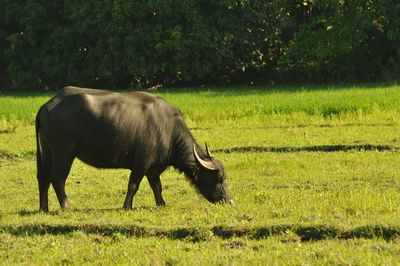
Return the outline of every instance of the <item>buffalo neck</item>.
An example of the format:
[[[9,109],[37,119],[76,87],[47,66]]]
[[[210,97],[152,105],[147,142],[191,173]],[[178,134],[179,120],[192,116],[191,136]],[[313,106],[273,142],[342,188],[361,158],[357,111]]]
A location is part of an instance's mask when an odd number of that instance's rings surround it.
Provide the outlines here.
[[[196,145],[196,150],[199,146],[196,143],[194,138],[191,133],[187,127],[183,127],[175,132],[175,137],[173,143],[173,149],[171,161],[171,165],[177,169],[182,172],[190,179],[194,182],[194,177],[197,171],[198,172],[200,167],[198,163],[195,159],[193,150],[193,146]]]

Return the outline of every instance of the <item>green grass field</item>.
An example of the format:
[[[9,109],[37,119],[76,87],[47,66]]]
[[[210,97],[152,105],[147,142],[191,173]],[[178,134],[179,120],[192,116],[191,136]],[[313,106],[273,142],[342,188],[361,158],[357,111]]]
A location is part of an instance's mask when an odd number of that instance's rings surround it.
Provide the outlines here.
[[[228,174],[228,184],[236,205],[213,205],[197,194],[181,174],[170,168],[161,176],[166,207],[156,207],[151,189],[145,179],[134,199],[134,210],[124,212],[122,205],[126,192],[129,171],[96,169],[76,160],[67,181],[66,188],[72,208],[61,212],[52,187],[49,196],[49,215],[37,212],[39,206],[36,176],[34,119],[37,109],[51,97],[53,93],[0,94],[0,264],[94,264],[207,265],[324,264],[389,265],[400,264],[400,85],[371,85],[367,86],[229,88],[172,90],[164,90],[154,92],[178,106],[199,143],[208,142],[215,157],[223,161]]]

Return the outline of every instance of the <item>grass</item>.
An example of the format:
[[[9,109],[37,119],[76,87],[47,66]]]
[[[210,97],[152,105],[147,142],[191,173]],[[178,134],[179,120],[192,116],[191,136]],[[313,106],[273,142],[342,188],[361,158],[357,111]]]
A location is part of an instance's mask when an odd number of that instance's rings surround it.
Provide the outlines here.
[[[7,234],[2,236],[4,254],[13,257],[17,255],[20,263],[30,264],[33,260],[41,264],[96,264],[100,261],[104,264],[127,264],[131,265],[144,264],[190,265],[229,264],[255,264],[281,264],[285,263],[289,265],[298,264],[360,264],[365,265],[377,264],[395,265],[399,260],[393,255],[400,251],[398,243],[389,243],[382,240],[352,240],[340,242],[333,240],[326,240],[319,242],[302,243],[289,233],[283,236],[269,238],[263,241],[250,240],[241,238],[227,239],[216,238],[210,241],[196,242],[177,240],[171,240],[153,237],[147,238],[132,238],[117,234],[111,237],[105,237],[101,235],[87,235],[78,231],[67,235],[47,236],[47,241],[43,241],[43,236],[15,237]],[[44,249],[47,256],[43,256]]]
[[[359,115],[373,113],[379,110],[398,112],[400,108],[398,101],[400,94],[400,86],[377,85],[376,87],[367,86],[349,87],[334,86],[330,87],[313,87],[309,89],[302,87],[288,87],[234,88],[201,89],[197,90],[187,89],[164,90],[156,93],[179,107],[193,126],[204,126],[205,122],[209,125],[215,123],[220,124],[226,121],[230,124],[235,122],[241,122],[241,119],[262,120],[267,116],[277,114],[285,114],[304,113],[308,115],[328,117],[334,115],[353,113]],[[21,121],[32,124],[38,107],[48,100],[54,93],[36,93],[23,94],[19,93],[9,94],[0,94],[0,106],[4,108],[0,112],[0,120],[12,122]]]
[[[4,264],[116,264],[363,264],[399,264],[400,244],[400,144],[400,122],[400,86],[358,87],[307,88],[281,87],[241,89],[167,90],[155,92],[181,108],[193,133],[200,143],[208,141],[215,156],[223,161],[228,173],[228,185],[236,202],[236,206],[212,205],[199,196],[178,172],[170,169],[161,175],[167,207],[156,207],[150,186],[144,180],[134,200],[134,211],[124,211],[121,207],[126,192],[129,170],[98,170],[77,160],[73,166],[66,187],[72,206],[71,210],[60,212],[54,191],[50,189],[50,214],[38,213],[38,198],[35,163],[34,115],[39,106],[51,97],[51,93],[0,95],[0,122],[0,173],[0,261]]]

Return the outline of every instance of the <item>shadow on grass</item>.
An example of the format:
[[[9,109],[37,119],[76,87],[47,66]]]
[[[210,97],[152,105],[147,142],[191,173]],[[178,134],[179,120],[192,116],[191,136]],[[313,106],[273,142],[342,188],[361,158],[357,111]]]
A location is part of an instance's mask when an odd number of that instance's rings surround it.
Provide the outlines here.
[[[53,216],[57,216],[64,210],[58,209],[60,210],[56,210],[50,211],[47,213],[44,212],[39,210],[30,211],[22,210],[16,213],[4,213],[4,215],[13,215],[17,214],[22,217],[25,217],[32,216],[41,214],[46,215]],[[69,211],[68,209],[67,211]]]
[[[252,239],[261,239],[276,236],[286,236],[289,232],[298,236],[299,240],[304,242],[311,241],[320,241],[328,239],[337,239],[341,240],[354,239],[364,239],[381,238],[387,241],[394,240],[400,236],[400,227],[384,226],[370,226],[368,225],[354,228],[349,230],[345,230],[331,226],[321,225],[308,226],[298,225],[280,225],[260,227],[253,227],[247,228],[218,226],[209,228],[182,228],[165,230],[134,225],[97,225],[93,224],[79,225],[59,225],[37,224],[28,224],[30,225],[14,226],[10,225],[6,226],[0,226],[0,232],[7,233],[17,236],[46,235],[64,235],[76,232],[83,232],[87,234],[93,234],[112,237],[116,234],[120,234],[129,237],[159,237],[174,240],[182,240],[194,242],[205,241],[210,240],[214,236],[226,239],[233,238],[244,237]]]
[[[5,130],[0,130],[0,134],[5,134],[14,133],[15,130],[7,129],[3,129]]]
[[[19,158],[24,159],[34,159],[36,155],[36,151],[33,150],[27,151],[22,152],[18,154],[13,153],[6,150],[0,150],[0,159],[6,159],[11,160]]]
[[[22,210],[17,213],[22,217],[30,216],[35,215],[40,213],[40,211],[36,210],[38,211],[30,211]],[[50,215],[53,213],[49,213]],[[9,213],[12,214],[14,213]]]
[[[400,147],[393,146],[389,145],[379,145],[365,144],[363,145],[318,145],[314,146],[294,147],[272,147],[254,146],[236,147],[224,149],[220,149],[212,150],[212,152],[221,153],[237,153],[256,152],[263,153],[272,152],[281,153],[300,152],[304,151],[309,152],[327,152],[350,151],[400,151]],[[18,158],[21,159],[35,159],[36,151],[33,150],[20,153],[21,154],[14,154],[10,152],[4,150],[0,150],[0,159],[14,160]]]
[[[366,144],[364,145],[322,145],[299,147],[269,147],[255,146],[237,147],[225,149],[220,149],[214,150],[211,152],[222,153],[244,153],[249,152],[268,153],[281,153],[304,152],[328,152],[351,151],[400,151],[400,147],[398,147],[387,145],[376,145]]]
[[[17,214],[22,217],[35,215],[42,214],[53,216],[59,215],[60,213],[64,212],[69,213],[67,212],[88,213],[97,213],[118,212],[129,212],[138,210],[155,211],[156,211],[163,208],[164,206],[140,206],[136,207],[133,207],[132,210],[126,210],[121,207],[122,208],[112,208],[94,209],[96,208],[88,209],[74,209],[76,208],[62,210],[61,208],[50,211],[47,213],[42,212],[44,211],[34,210],[23,210],[16,212],[7,213],[3,213],[3,215],[15,215]]]
[[[124,209],[123,207],[117,208],[109,208],[97,209],[93,208],[85,209],[76,209],[74,208],[69,210],[65,210],[65,211],[69,211],[83,213],[90,213],[109,212],[127,212],[127,213],[139,210],[153,211],[159,209],[163,208],[165,206],[133,206],[131,210]]]
[[[252,127],[232,127],[227,129],[238,130],[255,130],[280,129],[303,128],[327,128],[350,127],[358,127],[356,126],[363,127],[394,127],[399,125],[395,123],[371,123],[367,124],[363,123],[347,123],[343,124],[306,124],[284,125],[276,125],[268,126],[268,125]],[[191,127],[190,129],[192,130],[203,131],[213,130],[215,128],[209,127]]]

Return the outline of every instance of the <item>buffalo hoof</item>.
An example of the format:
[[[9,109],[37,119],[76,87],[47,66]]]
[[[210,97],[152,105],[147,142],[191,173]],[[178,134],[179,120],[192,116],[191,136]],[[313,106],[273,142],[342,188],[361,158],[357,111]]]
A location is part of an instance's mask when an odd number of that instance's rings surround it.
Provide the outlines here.
[[[39,213],[43,213],[48,214],[49,212],[49,211],[48,207],[44,207],[46,208],[41,208],[39,209]]]
[[[124,204],[123,209],[129,211],[127,210],[132,210],[132,206],[125,206]]]
[[[163,200],[163,202],[156,203],[157,206],[165,207],[166,205],[166,204]]]

